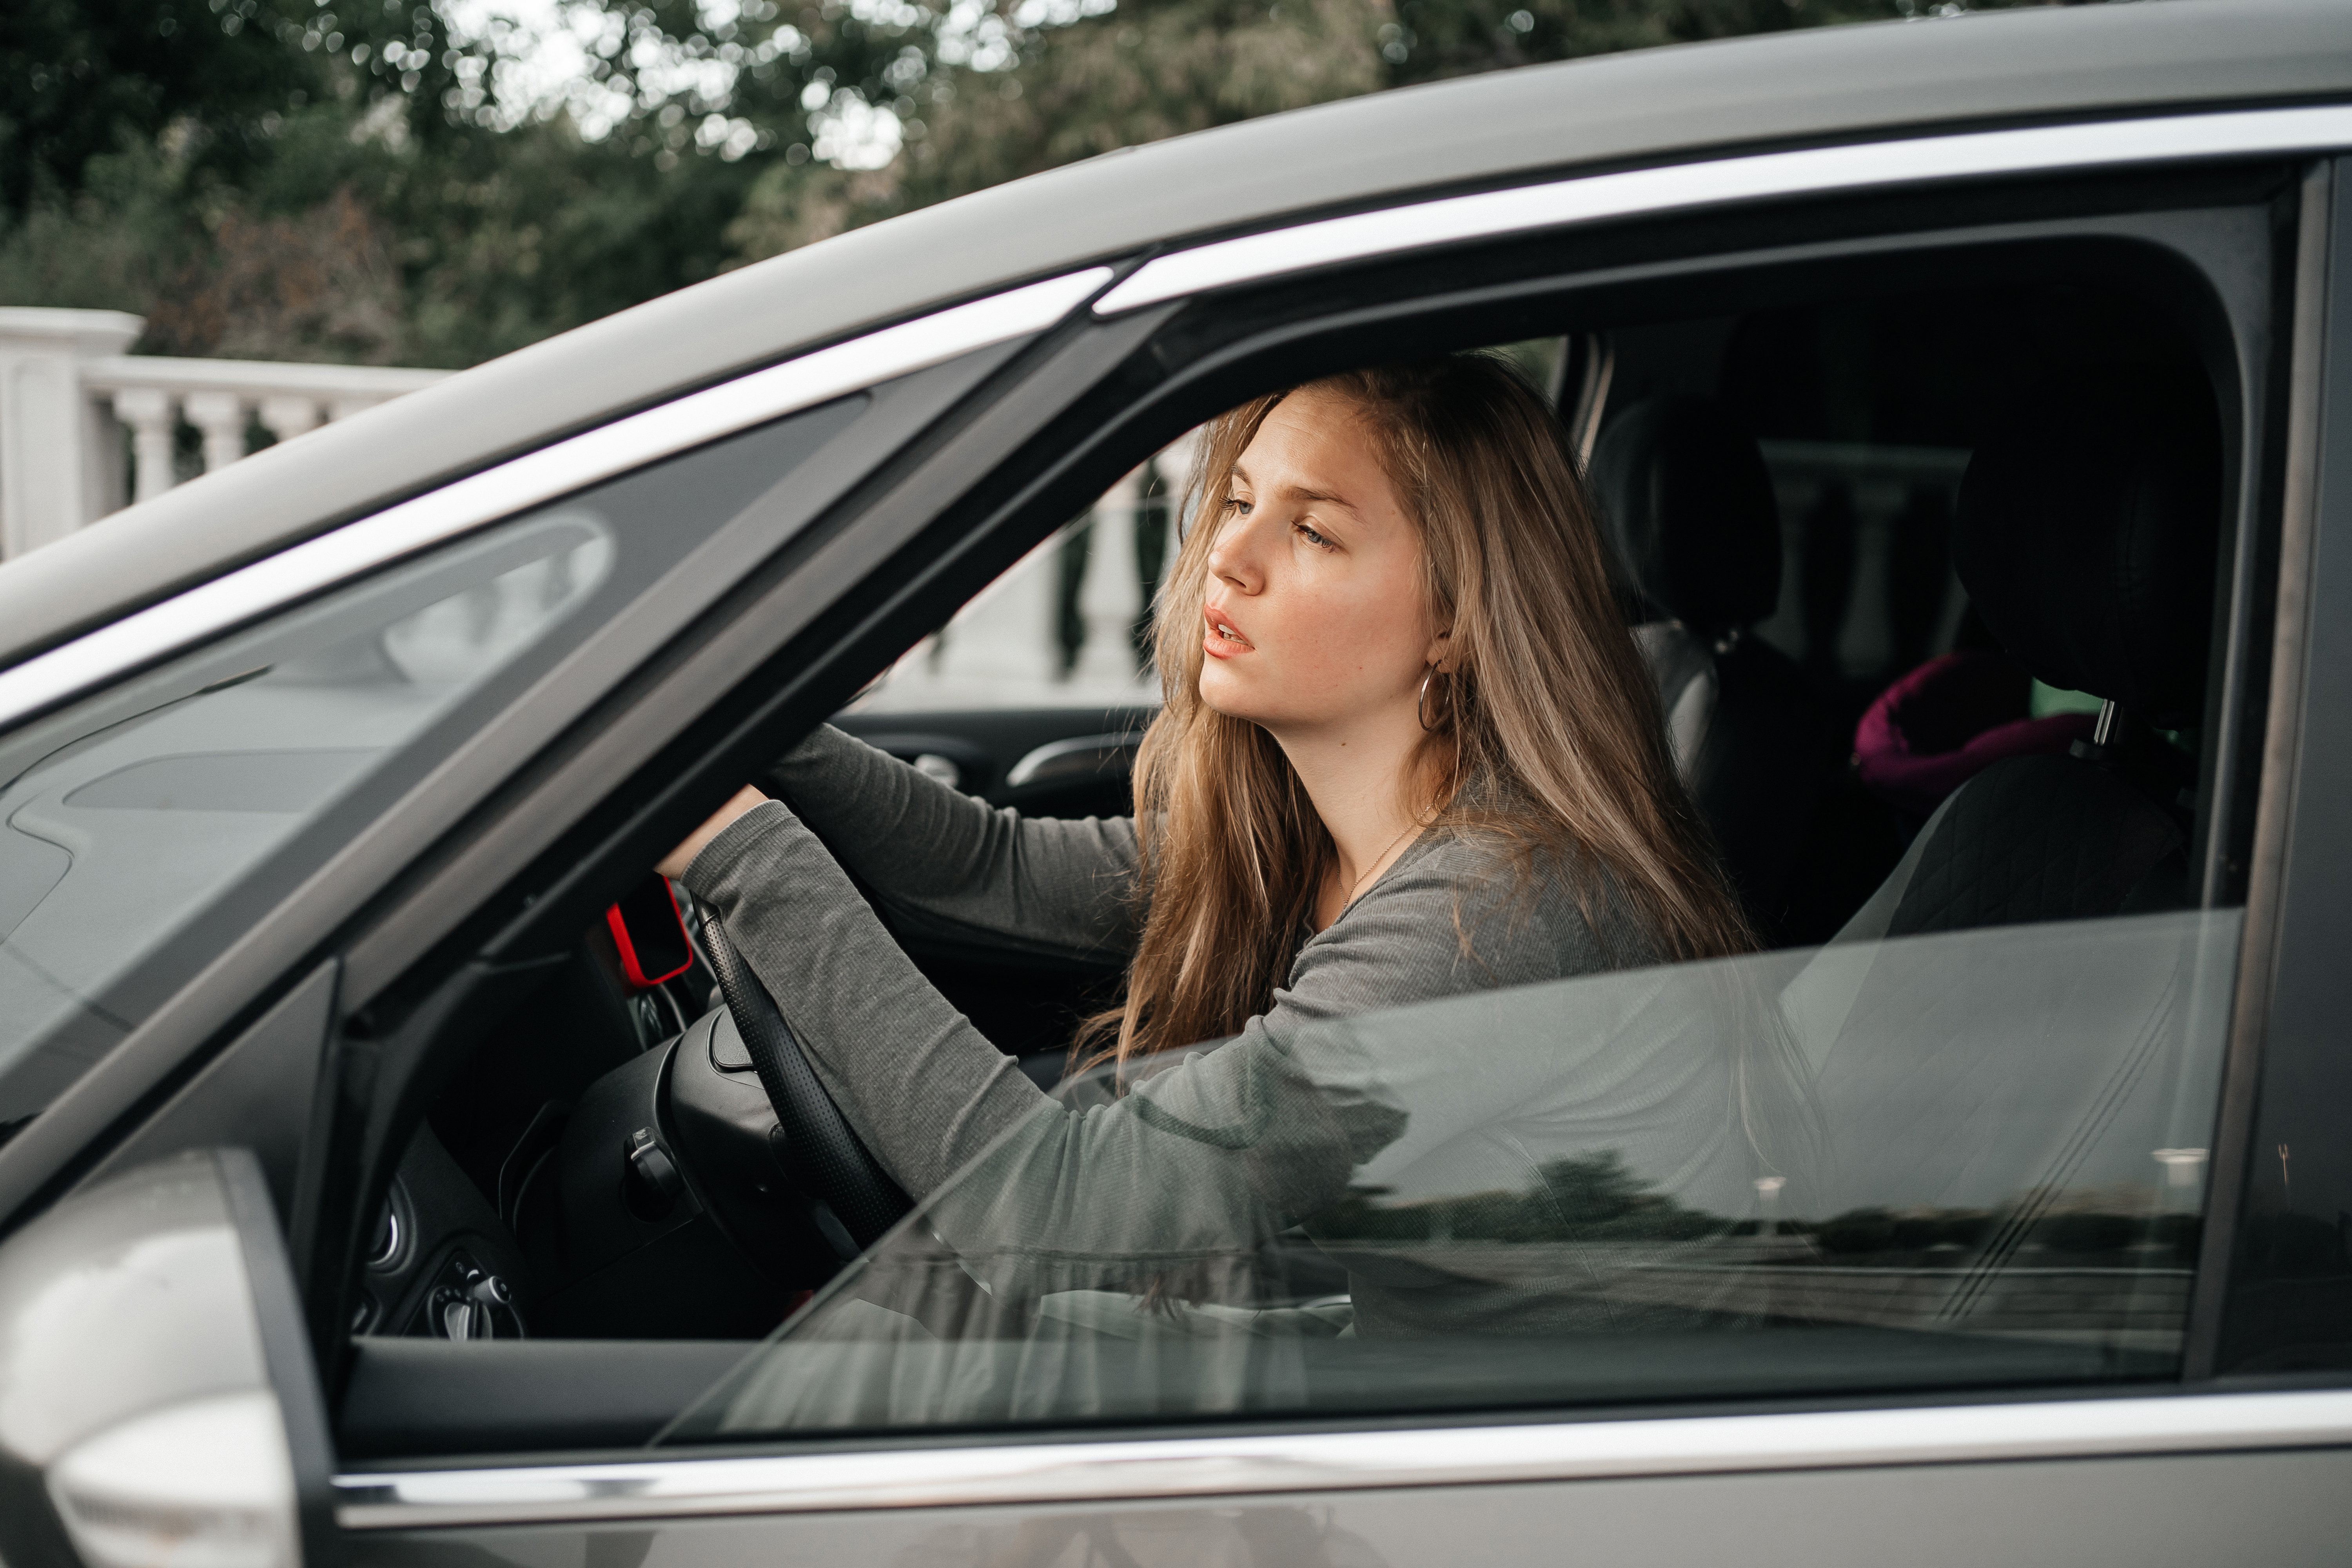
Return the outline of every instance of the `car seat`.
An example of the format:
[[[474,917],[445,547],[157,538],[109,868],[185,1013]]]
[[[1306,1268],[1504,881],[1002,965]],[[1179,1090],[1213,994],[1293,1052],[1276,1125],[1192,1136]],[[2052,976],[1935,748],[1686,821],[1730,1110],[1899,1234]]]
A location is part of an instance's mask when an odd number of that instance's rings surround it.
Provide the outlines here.
[[[1757,444],[1708,400],[1679,395],[1643,400],[1612,420],[1599,439],[1590,468],[1591,485],[1612,545],[1636,638],[1655,681],[1678,770],[1717,841],[1727,870],[1752,918],[1769,932],[1789,906],[1817,795],[1836,759],[1829,728],[1795,663],[1748,630],[1779,604],[1782,560],[1779,511],[1771,482]]]
[[[2101,916],[2186,905],[2194,761],[2158,731],[2200,724],[2213,599],[2222,467],[2218,423],[2205,387],[2075,383],[2027,398],[1976,451],[1960,488],[1953,551],[1957,571],[1996,641],[2041,681],[2105,700],[2092,739],[2063,755],[2022,755],[1988,766],[1948,798],[1863,915],[1889,935]]]

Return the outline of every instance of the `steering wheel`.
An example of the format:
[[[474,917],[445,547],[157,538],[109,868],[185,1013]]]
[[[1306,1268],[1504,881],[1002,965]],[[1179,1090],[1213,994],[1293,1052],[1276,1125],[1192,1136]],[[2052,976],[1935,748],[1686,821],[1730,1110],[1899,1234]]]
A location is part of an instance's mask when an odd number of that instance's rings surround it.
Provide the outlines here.
[[[777,1004],[755,973],[738,955],[715,916],[706,913],[701,933],[725,1003],[779,1121],[782,1146],[774,1151],[786,1173],[805,1196],[826,1206],[858,1252],[869,1247],[914,1206],[857,1136],[808,1060]]]

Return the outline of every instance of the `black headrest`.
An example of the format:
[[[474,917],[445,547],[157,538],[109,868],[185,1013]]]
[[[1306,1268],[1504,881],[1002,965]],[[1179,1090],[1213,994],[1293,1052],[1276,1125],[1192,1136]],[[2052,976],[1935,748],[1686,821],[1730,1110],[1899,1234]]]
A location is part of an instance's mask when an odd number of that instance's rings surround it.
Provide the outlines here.
[[[1781,563],[1779,513],[1770,479],[1755,442],[1708,400],[1674,395],[1643,401],[1611,421],[1598,441],[1589,470],[1591,487],[1630,588],[1654,609],[1710,637],[1764,619],[1778,605]]]
[[[1995,637],[2041,681],[2108,699],[2162,727],[2193,724],[2200,720],[2214,593],[2222,467],[2219,422],[2203,380],[2167,376],[2131,382],[2116,379],[2053,384],[2028,396],[1976,450],[1961,482],[1952,553],[1958,575]]]

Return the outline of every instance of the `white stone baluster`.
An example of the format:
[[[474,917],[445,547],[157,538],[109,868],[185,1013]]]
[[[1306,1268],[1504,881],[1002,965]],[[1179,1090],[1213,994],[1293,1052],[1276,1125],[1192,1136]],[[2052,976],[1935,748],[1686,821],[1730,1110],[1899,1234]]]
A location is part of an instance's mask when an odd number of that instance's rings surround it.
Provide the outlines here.
[[[1057,535],[1018,563],[961,614],[948,631],[937,668],[945,692],[986,689],[1001,683],[1024,689],[1042,690],[1052,681],[1059,658],[1052,637]]]
[[[124,353],[144,326],[141,318],[118,312],[0,306],[0,558],[12,557],[65,536],[125,504],[124,426],[131,430],[129,499],[152,501],[175,485],[175,435],[182,417],[203,431],[205,470],[216,471],[244,458],[249,417],[256,417],[281,442],[315,429],[325,417],[342,419],[442,380],[446,372],[388,367],[188,359]]]
[[[1134,681],[1136,674],[1130,626],[1141,611],[1141,593],[1134,537],[1135,517],[1140,493],[1141,469],[1123,477],[1102,499],[1092,514],[1090,540],[1085,574],[1080,586],[1079,605],[1087,625],[1087,638],[1072,679],[1084,683],[1114,685]]]
[[[172,395],[159,388],[129,388],[113,394],[115,417],[132,430],[134,481],[133,500],[143,502],[160,496],[175,483],[173,453],[176,411]]]
[[[94,356],[119,353],[142,330],[142,319],[118,312],[0,307],[0,555],[16,555],[67,535],[121,503],[121,442],[113,420],[81,384],[81,366]]]
[[[188,421],[202,432],[205,471],[210,474],[226,468],[246,455],[247,408],[244,400],[235,393],[221,391],[191,392],[184,402]]]
[[[258,404],[258,421],[281,442],[309,432],[320,424],[320,412],[317,399],[309,395],[277,395],[263,397]]]
[[[1180,544],[1180,535],[1187,531],[1186,521],[1181,510],[1185,498],[1185,492],[1206,426],[1196,426],[1166,447],[1158,457],[1157,463],[1165,487],[1170,513],[1169,533],[1163,558],[1161,583],[1172,568]]]

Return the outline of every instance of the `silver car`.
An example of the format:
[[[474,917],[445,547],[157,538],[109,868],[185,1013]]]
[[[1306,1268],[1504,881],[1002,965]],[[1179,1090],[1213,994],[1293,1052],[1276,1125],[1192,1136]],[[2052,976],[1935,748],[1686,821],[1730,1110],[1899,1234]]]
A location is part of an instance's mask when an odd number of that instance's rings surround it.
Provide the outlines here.
[[[1538,68],[1339,103],[1090,160],[732,272],[278,447],[0,568],[0,1555],[11,1568],[1133,1563],[2345,1562],[2352,1521],[2352,15],[2313,0],[2188,0],[1805,32]],[[1157,692],[1139,630],[1176,533],[1187,432],[1245,396],[1344,367],[1474,347],[1510,353],[1553,399],[1603,506],[1681,769],[1769,945],[1751,956],[1495,992],[1332,1024],[1315,1089],[1382,1119],[1327,1213],[1222,1213],[1176,1253],[1139,1251],[1119,1205],[1249,1152],[1264,1127],[1139,1125],[1120,1190],[1050,1215],[1024,1202],[1036,1141],[1010,1142],[929,1194],[900,1194],[684,895],[646,868],[718,802],[827,720],[994,804],[1047,816],[1117,813]],[[1014,952],[877,899],[910,959],[1054,1096],[1045,1116],[1119,1113],[1064,1047],[1116,970],[1087,953]],[[1351,1281],[1448,1306],[1425,1333],[1358,1316]]]

